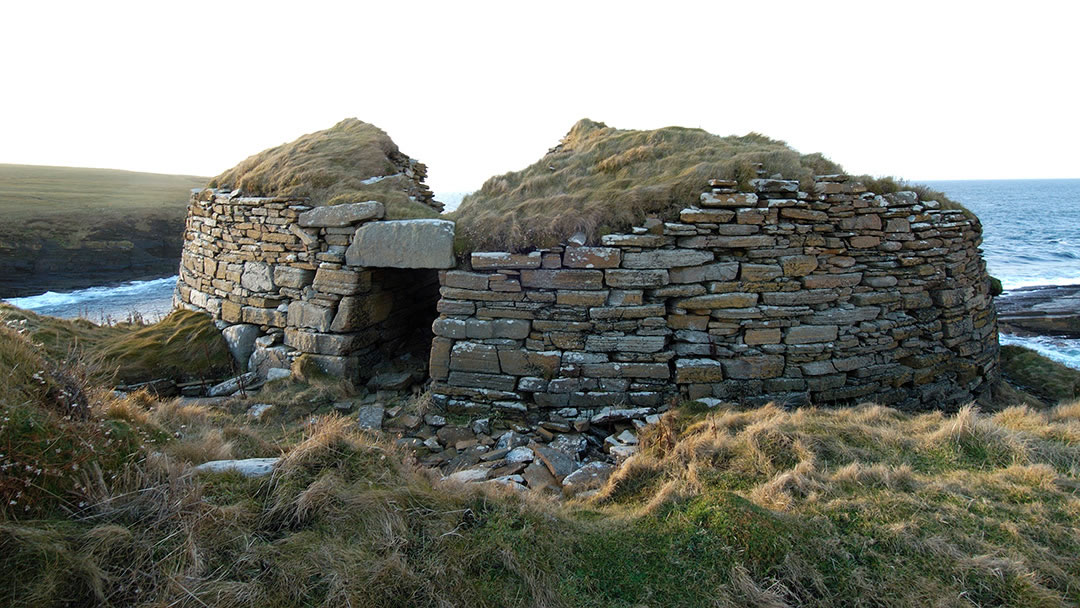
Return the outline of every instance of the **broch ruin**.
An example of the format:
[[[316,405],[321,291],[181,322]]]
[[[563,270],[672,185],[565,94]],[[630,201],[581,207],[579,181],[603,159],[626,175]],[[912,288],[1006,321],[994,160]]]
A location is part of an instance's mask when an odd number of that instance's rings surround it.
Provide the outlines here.
[[[319,206],[302,197],[248,195],[237,189],[207,189],[192,195],[176,297],[178,305],[206,311],[219,321],[236,356],[254,375],[277,377],[306,364],[379,390],[428,383],[436,406],[477,419],[493,416],[554,422],[554,429],[571,431],[575,421],[610,422],[642,418],[680,401],[838,405],[869,401],[906,409],[955,409],[984,392],[997,377],[997,329],[988,276],[980,253],[981,225],[973,215],[920,198],[915,192],[875,194],[845,175],[820,175],[804,190],[798,181],[762,176],[743,184],[731,179],[704,180],[696,197],[681,202],[675,222],[652,217],[626,232],[607,234],[591,244],[579,233],[557,246],[530,250],[454,252],[455,224],[447,219],[386,219],[386,208],[378,199]],[[429,198],[412,197],[438,214],[442,207]],[[408,176],[422,193],[423,170]],[[410,370],[392,364],[412,352]]]

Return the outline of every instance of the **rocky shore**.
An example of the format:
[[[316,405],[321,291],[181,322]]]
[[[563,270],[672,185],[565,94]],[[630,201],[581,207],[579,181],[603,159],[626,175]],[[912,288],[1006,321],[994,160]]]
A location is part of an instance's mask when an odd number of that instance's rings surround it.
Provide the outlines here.
[[[1041,335],[1072,338],[1080,338],[1080,284],[1067,286],[1037,286],[1008,291],[995,299],[999,325],[1001,332],[1019,335]]]

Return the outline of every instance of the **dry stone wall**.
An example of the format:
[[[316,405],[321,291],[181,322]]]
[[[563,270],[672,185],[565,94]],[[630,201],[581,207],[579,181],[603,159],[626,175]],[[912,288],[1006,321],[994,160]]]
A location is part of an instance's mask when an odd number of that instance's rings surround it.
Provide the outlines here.
[[[604,235],[599,246],[588,246],[578,237],[562,247],[528,253],[473,252],[469,267],[440,272],[441,292],[429,367],[437,402],[452,411],[581,412],[659,407],[676,399],[705,397],[754,403],[839,404],[870,400],[903,408],[954,408],[978,395],[997,375],[997,329],[985,267],[980,254],[981,226],[976,218],[920,199],[913,191],[877,196],[845,176],[823,176],[808,194],[795,181],[754,179],[754,192],[738,192],[733,181],[713,180],[698,202],[682,210],[679,223],[650,220],[630,233]]]
[[[384,220],[383,204],[373,201],[316,207],[298,199],[239,196],[236,192],[208,190],[193,195],[186,222],[185,241],[175,299],[179,306],[206,311],[217,319],[238,361],[265,377],[274,368],[287,369],[303,354],[323,371],[356,379],[366,379],[379,361],[395,358],[411,350],[426,360],[439,287],[436,269],[453,267],[453,223],[443,220]]]

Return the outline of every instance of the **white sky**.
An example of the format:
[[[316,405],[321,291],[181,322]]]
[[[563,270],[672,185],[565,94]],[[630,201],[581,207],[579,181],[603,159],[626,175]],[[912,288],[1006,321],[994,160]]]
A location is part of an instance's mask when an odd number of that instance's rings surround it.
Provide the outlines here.
[[[787,141],[802,152],[821,151],[851,172],[896,175],[911,179],[1079,177],[1080,2],[754,2],[559,2],[347,2],[141,2],[7,0],[0,7],[0,162],[105,167],[170,173],[217,174],[253,153],[354,116],[385,129],[405,153],[430,165],[429,183],[436,192],[473,190],[491,175],[523,167],[541,157],[579,118],[588,117],[619,128],[698,127],[723,135],[756,131]]]

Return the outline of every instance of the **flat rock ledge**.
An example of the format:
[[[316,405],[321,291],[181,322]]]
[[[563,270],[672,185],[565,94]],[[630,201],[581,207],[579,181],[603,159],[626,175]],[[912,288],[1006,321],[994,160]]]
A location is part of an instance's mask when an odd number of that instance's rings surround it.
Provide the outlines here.
[[[218,473],[229,472],[236,472],[246,477],[259,477],[270,475],[280,458],[255,458],[232,460],[224,460],[210,461],[197,466],[192,469],[198,473],[208,472]]]

